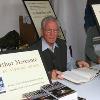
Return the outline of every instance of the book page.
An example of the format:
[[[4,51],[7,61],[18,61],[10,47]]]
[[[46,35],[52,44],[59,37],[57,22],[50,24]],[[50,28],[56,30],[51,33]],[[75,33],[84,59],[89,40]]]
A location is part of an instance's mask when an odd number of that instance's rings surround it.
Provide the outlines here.
[[[100,27],[100,4],[93,4],[92,7],[94,11],[96,17],[99,25]]]
[[[49,84],[49,81],[44,67],[40,56],[38,51],[36,50],[32,51],[29,51],[13,53],[5,54],[0,55],[0,76],[3,86],[3,92],[1,89],[0,91],[2,91],[1,95],[0,93],[0,100],[21,100],[22,98],[23,93],[34,91],[40,89],[40,88],[42,85]]]
[[[64,78],[72,82],[79,84],[79,83],[83,83],[89,81],[87,78],[77,74],[70,71],[65,71],[64,73],[63,71],[64,77]]]
[[[90,79],[96,75],[97,72],[98,74],[98,70],[94,70],[93,68],[78,68],[73,70],[72,71],[72,72],[84,77],[85,77],[90,80]]]
[[[95,77],[98,72],[99,71],[92,68],[78,68],[76,69],[72,69],[74,70],[64,72],[64,78],[75,83],[82,83],[87,82]]]

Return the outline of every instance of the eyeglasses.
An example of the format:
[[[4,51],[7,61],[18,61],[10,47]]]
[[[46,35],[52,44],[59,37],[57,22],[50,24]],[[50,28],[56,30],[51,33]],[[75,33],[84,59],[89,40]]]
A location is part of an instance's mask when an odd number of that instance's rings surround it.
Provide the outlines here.
[[[52,33],[58,33],[60,31],[57,29],[58,30],[52,29],[45,30],[47,29],[44,30],[48,33],[54,32]]]

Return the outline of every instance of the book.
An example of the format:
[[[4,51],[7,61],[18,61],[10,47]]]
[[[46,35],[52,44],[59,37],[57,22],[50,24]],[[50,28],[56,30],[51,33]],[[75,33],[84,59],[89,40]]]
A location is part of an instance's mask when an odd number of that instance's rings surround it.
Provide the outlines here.
[[[67,71],[63,72],[64,78],[68,80],[69,81],[74,82],[72,83],[77,83],[78,84],[87,82],[93,79],[100,74],[100,67],[94,66],[93,66],[89,68],[84,67],[86,68],[79,68],[70,70],[72,71]]]
[[[23,96],[23,98],[27,98],[23,100],[54,100],[56,99],[52,96],[46,93],[45,91],[41,90],[36,90],[38,91],[28,92],[30,93],[25,93]]]
[[[43,85],[41,88],[41,90],[34,91],[30,93],[26,93],[25,92],[24,97],[28,98],[25,100],[78,100],[77,92],[76,91],[72,89],[67,86],[66,86],[61,83],[57,81],[58,82],[55,82],[51,84]]]

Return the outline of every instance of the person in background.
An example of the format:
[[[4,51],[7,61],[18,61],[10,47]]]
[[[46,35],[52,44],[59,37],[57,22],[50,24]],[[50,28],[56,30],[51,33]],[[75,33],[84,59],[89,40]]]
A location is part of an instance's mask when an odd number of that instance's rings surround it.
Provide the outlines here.
[[[42,35],[39,41],[31,46],[31,49],[36,49],[40,51],[40,54],[42,58],[45,68],[47,72],[50,77],[50,78],[55,79],[63,79],[63,77],[62,72],[67,70],[67,50],[66,41],[62,39],[59,39],[58,37],[59,31],[60,31],[58,22],[56,18],[52,16],[47,16],[49,17],[44,18],[41,23],[41,33]],[[89,67],[89,64],[82,60],[83,61],[78,61],[76,62],[79,67]]]
[[[100,52],[96,52],[96,48],[93,46],[100,46],[100,45],[97,44],[100,44],[100,39],[98,40],[96,40],[96,37],[100,37],[100,33],[96,25],[96,21],[94,15],[91,5],[94,4],[100,4],[100,0],[87,0],[87,2],[85,10],[85,17],[84,18],[85,22],[84,27],[87,35],[85,47],[85,53],[86,61],[90,62],[89,63],[93,62],[94,63],[100,64]],[[100,51],[99,49],[98,51]]]

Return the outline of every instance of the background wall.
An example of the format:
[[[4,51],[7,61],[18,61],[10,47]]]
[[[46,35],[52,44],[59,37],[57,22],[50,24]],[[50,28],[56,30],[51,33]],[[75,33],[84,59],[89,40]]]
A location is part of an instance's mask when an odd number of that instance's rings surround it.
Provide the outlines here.
[[[84,49],[86,34],[85,36],[84,25],[84,11],[86,0],[52,0],[53,3],[54,1],[54,8],[59,20],[60,20],[60,22],[64,31],[65,35],[68,39],[68,44],[71,44],[73,49],[73,55],[75,59],[79,58],[83,58],[84,56]],[[19,15],[23,15],[23,16],[27,15],[27,13],[24,6],[22,2],[22,0],[2,0],[0,3],[0,38],[6,34],[8,32],[12,30],[15,30],[19,32]]]
[[[6,33],[14,29],[19,32],[19,24],[18,19],[19,21],[18,17],[19,19],[19,15],[26,15],[27,14],[25,9],[21,0],[1,0],[0,5],[0,37],[4,36]]]
[[[84,52],[85,42],[86,36],[84,28],[84,13],[86,2],[86,0],[53,0],[54,2],[54,7],[56,14],[57,15],[63,29],[68,43],[70,45],[71,43],[73,51],[73,56],[75,59],[84,58]]]

